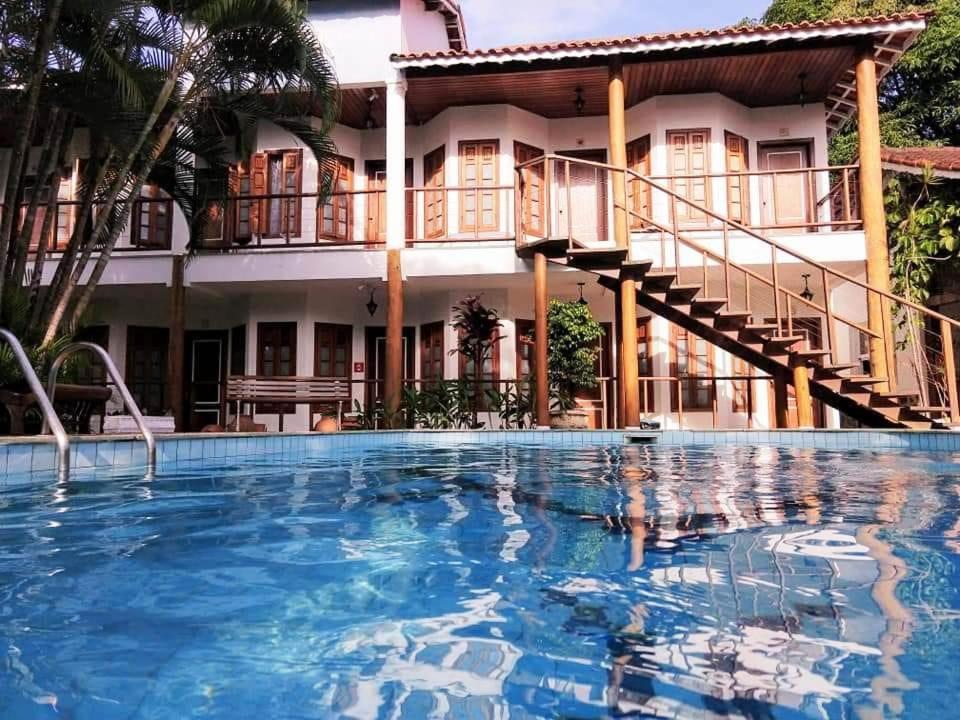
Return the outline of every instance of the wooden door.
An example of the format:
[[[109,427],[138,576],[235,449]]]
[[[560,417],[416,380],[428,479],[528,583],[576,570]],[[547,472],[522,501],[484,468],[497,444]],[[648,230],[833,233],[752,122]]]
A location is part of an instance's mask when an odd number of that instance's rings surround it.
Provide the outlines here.
[[[384,380],[386,372],[386,328],[382,326],[367,326],[365,336],[365,348],[366,362],[365,367],[366,382],[365,400],[367,405],[370,409],[375,401],[382,401],[384,397]],[[416,329],[411,326],[403,326],[402,343],[404,381],[415,379],[415,355]]]
[[[594,245],[613,241],[608,235],[608,182],[606,169],[570,162],[568,189],[566,164],[558,161],[555,165],[558,191],[558,228],[561,233],[570,233],[574,242],[583,245]],[[606,163],[606,151],[601,149],[560,151],[561,155],[591,162]]]
[[[433,239],[444,236],[446,232],[446,194],[443,188],[445,184],[444,172],[445,154],[445,146],[441,146],[424,156],[424,213],[424,230],[426,239]]]
[[[628,176],[628,207],[630,215],[629,221],[631,229],[642,229],[644,225],[644,219],[652,219],[652,190],[650,186],[639,179]],[[646,135],[627,144],[627,165],[629,169],[643,176],[649,176],[651,171],[650,160],[650,135]]]
[[[761,178],[761,196],[763,225],[784,228],[804,226],[811,221],[808,178],[806,173],[794,172],[776,173],[810,167],[810,146],[804,143],[793,143],[762,146],[758,151],[760,169],[769,173]]]
[[[748,140],[726,130],[725,135],[725,147],[726,171],[729,175],[726,182],[727,202],[727,215],[730,219],[743,224],[748,225],[750,221],[749,210],[749,177],[744,175],[733,175],[737,173],[745,173],[749,170],[748,147]]]
[[[700,208],[711,209],[709,171],[710,131],[705,129],[695,130],[672,130],[667,132],[667,141],[669,156],[669,171],[672,189],[680,196],[690,201],[694,206],[682,201],[676,201],[676,219],[679,224],[706,224],[707,216]]]
[[[211,424],[224,425],[226,418],[225,397],[223,383],[227,362],[227,331],[191,331],[186,334],[185,388],[171,390],[175,392],[184,392],[188,417],[188,427],[190,431],[196,432]]]
[[[491,232],[499,229],[499,193],[495,188],[499,181],[499,140],[484,140],[482,141],[462,141],[459,146],[460,166],[460,184],[466,189],[459,194],[460,204],[460,219],[459,228],[461,232]]]
[[[328,167],[321,166],[318,180],[322,189],[325,184],[330,188],[331,195],[328,200],[319,207],[317,233],[319,239],[340,242],[349,242],[353,240],[353,207],[354,161],[350,158],[334,155]]]
[[[546,205],[547,201],[545,183],[544,163],[528,165],[521,170],[520,176],[523,188],[523,199],[522,214],[523,230],[527,236],[543,238],[546,232]],[[519,142],[514,142],[514,158],[517,165],[543,157],[544,151],[539,148]]]
[[[263,377],[274,377],[297,376],[297,322],[262,322],[257,324],[257,375]],[[263,403],[256,406],[256,412],[287,414],[295,413],[295,405],[287,403],[279,404]]]
[[[367,244],[381,244],[386,242],[386,160],[372,160],[365,163],[368,190],[376,190],[376,193],[368,193],[366,197],[367,216],[366,239]],[[405,233],[407,239],[414,238],[414,207],[413,193],[405,192],[406,222]],[[413,184],[413,161],[408,158],[405,164],[405,187],[410,188]]]
[[[167,390],[169,330],[163,327],[151,327],[129,326],[127,332],[126,365],[125,381],[134,399],[144,415],[163,415],[170,405]]]
[[[422,325],[420,329],[420,379],[425,383],[444,379],[444,336],[446,324],[442,321],[439,321]]]

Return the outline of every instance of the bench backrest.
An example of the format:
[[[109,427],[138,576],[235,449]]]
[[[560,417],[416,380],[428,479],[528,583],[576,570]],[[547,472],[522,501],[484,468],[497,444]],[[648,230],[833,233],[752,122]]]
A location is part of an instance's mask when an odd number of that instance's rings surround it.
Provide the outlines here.
[[[291,403],[309,403],[331,401],[349,400],[351,396],[350,382],[346,378],[234,376],[227,378],[226,399],[230,401]]]

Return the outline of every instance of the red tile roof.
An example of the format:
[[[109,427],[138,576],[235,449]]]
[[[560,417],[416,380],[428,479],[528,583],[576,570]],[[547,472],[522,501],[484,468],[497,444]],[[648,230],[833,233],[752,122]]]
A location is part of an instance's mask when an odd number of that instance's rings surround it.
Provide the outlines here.
[[[567,50],[611,50],[619,48],[643,50],[643,46],[680,41],[704,41],[734,38],[747,41],[754,37],[759,41],[767,41],[770,34],[825,30],[839,30],[877,26],[893,23],[924,20],[933,13],[926,11],[833,20],[749,26],[745,25],[709,30],[696,30],[588,40],[573,40],[525,44],[486,49],[462,50],[443,50],[393,55],[392,60],[397,61],[455,59],[482,61],[486,59],[507,59],[511,56],[535,53],[549,53]]]
[[[954,146],[939,147],[883,148],[881,152],[882,161],[887,164],[919,168],[930,167],[936,170],[947,171],[960,171],[960,147]]]

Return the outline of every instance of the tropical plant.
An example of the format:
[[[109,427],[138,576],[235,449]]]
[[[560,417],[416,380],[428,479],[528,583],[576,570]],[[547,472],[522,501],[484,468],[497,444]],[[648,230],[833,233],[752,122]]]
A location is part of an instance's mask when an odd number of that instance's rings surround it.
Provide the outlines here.
[[[508,383],[502,391],[498,389],[487,389],[488,405],[491,411],[497,413],[503,429],[525,429],[534,426],[535,393],[531,382],[518,382],[516,383]]]
[[[455,429],[472,427],[473,421],[472,407],[470,403],[473,393],[469,381],[468,380],[431,381],[418,390],[414,387],[405,388],[403,402],[403,406],[408,415],[418,426],[428,429]]]
[[[354,420],[361,429],[368,430],[375,430],[384,426],[385,411],[381,400],[376,400],[373,404],[363,405],[356,398],[354,401]]]
[[[597,383],[596,363],[599,352],[599,343],[604,334],[603,328],[593,317],[588,305],[574,301],[566,301],[554,299],[550,303],[548,311],[548,376],[556,397],[555,406],[563,413],[575,407],[574,395],[577,390],[595,387]]]
[[[68,146],[85,139],[90,150],[72,213],[74,222],[47,292],[39,293],[39,279],[48,258],[47,232],[41,232],[32,277],[28,314],[40,344],[49,346],[63,330],[72,331],[88,306],[136,200],[148,181],[170,194],[183,212],[191,229],[191,245],[205,226],[211,206],[221,207],[228,194],[228,164],[248,146],[258,122],[268,120],[291,133],[316,156],[322,170],[333,161],[333,147],[328,134],[338,113],[338,93],[334,73],[306,19],[303,0],[2,0],[0,71],[9,100],[16,128],[3,199],[4,208],[23,208],[23,213],[3,212],[0,223],[0,324],[12,321],[10,288],[22,287],[31,235],[44,208],[43,226],[53,222],[59,175]],[[23,170],[32,135],[42,135],[39,176],[28,180]],[[205,168],[198,182],[198,164]]]
[[[457,346],[450,351],[450,355],[459,354],[464,358],[465,371],[468,379],[472,381],[472,389],[470,400],[473,427],[478,427],[478,418],[481,401],[485,399],[483,378],[485,365],[492,359],[494,347],[504,339],[499,332],[502,324],[496,310],[485,307],[477,296],[469,296],[453,306],[454,320],[451,325],[457,332]]]

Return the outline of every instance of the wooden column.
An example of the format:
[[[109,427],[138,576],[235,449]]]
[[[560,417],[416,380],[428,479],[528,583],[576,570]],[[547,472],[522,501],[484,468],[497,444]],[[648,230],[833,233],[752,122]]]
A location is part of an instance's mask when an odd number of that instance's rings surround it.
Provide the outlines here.
[[[788,398],[787,382],[786,377],[779,372],[773,375],[774,384],[775,426],[779,429],[785,429],[789,427]]]
[[[404,424],[399,416],[403,385],[403,323],[404,309],[401,253],[400,249],[388,249],[387,254],[387,312],[385,374],[384,383],[384,406],[386,413],[388,427],[400,427]]]
[[[890,287],[889,257],[883,189],[876,67],[873,46],[860,49],[856,67],[856,78],[859,142],[859,172],[860,196],[867,253],[867,283],[889,293]],[[888,353],[892,353],[892,326],[889,303],[882,300],[880,294],[868,293],[868,327],[882,337],[871,338],[869,343],[871,370],[873,376],[887,378],[891,383],[876,386],[878,390],[885,391],[893,386],[892,367],[888,367]]]
[[[632,279],[621,279],[620,284],[621,327],[622,339],[621,346],[624,402],[623,409],[623,423],[625,427],[638,427],[640,422],[639,391],[639,377],[636,295],[636,282]]]
[[[610,60],[608,88],[608,107],[610,164],[618,168],[626,168],[627,164],[624,85],[622,60],[618,57]],[[615,240],[618,247],[626,249],[629,245],[629,227],[627,209],[626,172],[614,172],[612,177],[614,205],[614,228]]]
[[[619,287],[615,291],[615,330],[617,337],[616,351],[617,350],[616,390],[617,408],[616,425],[619,429],[624,427],[625,407],[625,399],[624,368],[623,364],[624,358],[624,349],[622,327],[622,294]]]
[[[793,382],[795,393],[799,428],[810,429],[814,428],[813,409],[809,381],[809,372],[807,368],[804,364],[797,364],[792,368],[793,376]]]
[[[549,385],[548,374],[548,317],[547,257],[542,253],[536,253],[534,257],[534,309],[535,313],[534,344],[535,396],[535,411],[537,424],[541,427],[549,427],[550,423]]]
[[[170,294],[170,308],[167,371],[167,403],[172,411],[176,431],[183,431],[186,427],[184,400],[185,316],[184,255],[175,255],[172,259]]]

